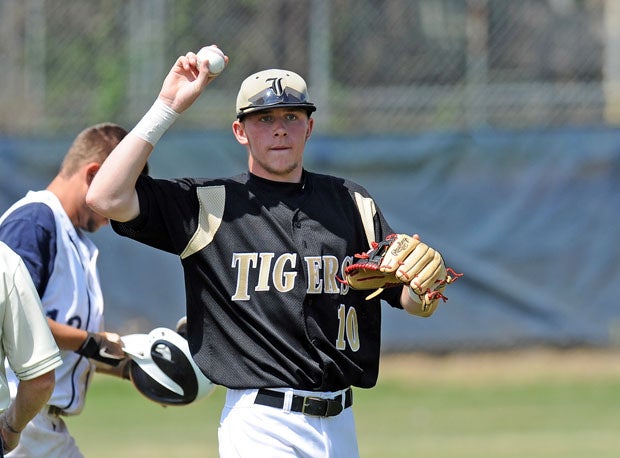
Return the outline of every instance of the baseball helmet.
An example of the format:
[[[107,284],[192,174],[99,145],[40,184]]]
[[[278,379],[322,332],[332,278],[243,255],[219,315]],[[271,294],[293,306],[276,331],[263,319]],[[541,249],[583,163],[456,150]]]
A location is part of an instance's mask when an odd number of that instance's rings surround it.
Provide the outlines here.
[[[162,405],[169,405],[176,406],[189,404],[210,395],[216,387],[202,372],[195,363],[190,353],[188,344],[185,338],[168,328],[156,328],[148,334],[135,334],[122,337],[124,351],[130,358],[130,379],[141,394],[150,400]]]
[[[291,71],[279,69],[268,69],[256,73],[246,78],[242,83],[236,101],[237,118],[241,118],[250,113],[280,107],[296,107],[305,109],[310,114],[316,110],[315,105],[310,101],[306,83],[300,75]]]

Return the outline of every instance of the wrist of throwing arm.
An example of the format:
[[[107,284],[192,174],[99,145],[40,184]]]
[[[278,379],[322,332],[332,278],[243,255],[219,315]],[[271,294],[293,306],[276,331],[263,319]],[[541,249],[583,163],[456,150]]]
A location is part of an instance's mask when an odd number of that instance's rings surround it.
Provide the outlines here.
[[[116,366],[120,363],[121,359],[111,357],[107,356],[106,349],[106,339],[102,336],[96,333],[88,332],[88,336],[77,351],[75,352],[90,359],[93,359],[108,364],[112,366]]]
[[[130,132],[139,137],[154,146],[155,146],[161,137],[180,115],[177,112],[157,98],[152,106],[138,123]]]

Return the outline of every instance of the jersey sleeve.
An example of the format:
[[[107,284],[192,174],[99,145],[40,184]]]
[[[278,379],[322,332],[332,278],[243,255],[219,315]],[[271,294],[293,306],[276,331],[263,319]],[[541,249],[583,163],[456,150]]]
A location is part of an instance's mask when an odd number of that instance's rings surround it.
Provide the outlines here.
[[[55,342],[43,312],[39,298],[25,264],[16,256],[15,269],[4,274],[12,277],[8,278],[2,330],[2,342],[5,354],[10,366],[19,379],[26,380],[35,378],[54,369],[62,364],[60,352]]]
[[[128,237],[155,248],[178,255],[183,251],[189,241],[189,235],[196,229],[198,216],[198,201],[192,179],[178,180],[155,179],[148,176],[140,176],[136,185],[140,209],[140,214],[133,220],[123,223],[111,220],[111,225],[114,231],[120,235]]]
[[[56,228],[54,215],[50,207],[42,203],[31,203],[18,208],[10,214],[0,226],[0,239],[22,258],[31,276],[39,296],[42,298],[53,270],[57,247],[56,240]]]
[[[349,181],[347,184],[350,193],[357,206],[368,241],[367,249],[370,249],[370,242],[383,240],[388,235],[395,233],[384,216],[381,210],[374,199],[366,189],[358,184]],[[393,307],[402,309],[402,305],[400,304],[401,288],[387,288],[378,296]]]

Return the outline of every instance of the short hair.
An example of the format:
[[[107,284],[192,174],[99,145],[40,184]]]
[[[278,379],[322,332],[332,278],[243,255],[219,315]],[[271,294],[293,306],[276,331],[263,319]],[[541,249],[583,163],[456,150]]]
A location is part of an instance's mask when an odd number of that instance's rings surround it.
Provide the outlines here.
[[[60,168],[59,174],[68,177],[77,172],[82,165],[92,162],[103,163],[112,151],[128,133],[126,129],[116,124],[107,122],[94,125],[83,130],[76,136],[64,158]],[[148,163],[142,173],[148,175]]]

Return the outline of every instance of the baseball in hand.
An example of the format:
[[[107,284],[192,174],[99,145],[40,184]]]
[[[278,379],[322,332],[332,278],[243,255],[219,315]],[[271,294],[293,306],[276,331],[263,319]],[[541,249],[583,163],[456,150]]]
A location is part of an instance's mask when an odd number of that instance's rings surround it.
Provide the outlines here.
[[[208,46],[200,49],[197,54],[197,63],[199,68],[204,60],[208,60],[208,66],[210,74],[215,75],[220,73],[224,70],[226,63],[225,65],[224,53],[215,46]]]

